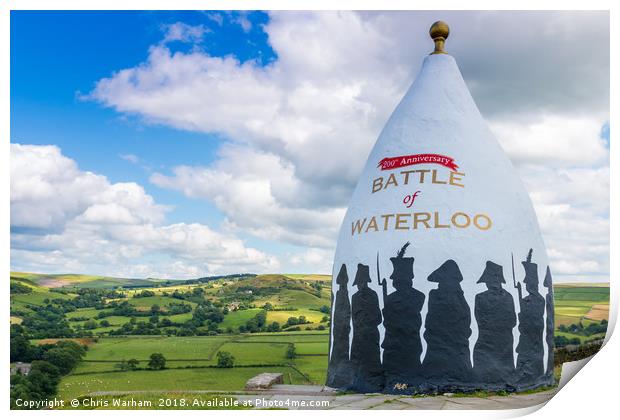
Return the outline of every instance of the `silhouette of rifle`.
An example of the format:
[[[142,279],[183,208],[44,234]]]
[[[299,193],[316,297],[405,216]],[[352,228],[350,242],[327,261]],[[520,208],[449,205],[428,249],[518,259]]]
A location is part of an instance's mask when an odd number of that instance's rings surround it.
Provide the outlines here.
[[[388,294],[387,291],[387,282],[385,278],[381,279],[379,265],[379,252],[377,252],[377,272],[378,284],[382,287],[382,291],[384,306],[387,299]]]
[[[518,290],[518,295],[520,303],[522,299],[522,290],[521,285],[518,281],[517,283],[515,276],[514,259],[513,253],[511,253],[512,274],[514,287]]]

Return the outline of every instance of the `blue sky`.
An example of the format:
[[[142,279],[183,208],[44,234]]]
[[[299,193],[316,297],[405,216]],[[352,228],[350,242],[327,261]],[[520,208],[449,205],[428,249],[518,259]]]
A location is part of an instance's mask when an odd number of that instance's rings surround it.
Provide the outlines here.
[[[264,65],[276,59],[261,25],[267,22],[268,16],[264,12],[136,11],[67,12],[63,11],[46,12],[12,11],[11,17],[11,140],[15,143],[59,146],[64,154],[78,162],[80,169],[105,175],[112,182],[135,182],[143,186],[156,201],[174,207],[167,215],[167,222],[195,222],[216,225],[222,222],[224,216],[206,200],[186,199],[182,193],[159,188],[147,181],[154,169],[163,170],[178,165],[206,165],[213,160],[221,140],[219,134],[180,130],[157,124],[145,124],[136,116],[119,114],[83,97],[92,89],[96,81],[119,69],[132,66],[146,58],[148,47],[161,41],[167,25],[182,21],[189,25],[203,25],[209,29],[201,43],[191,47],[205,49],[213,56],[233,56],[242,62],[252,60]],[[242,235],[250,245],[266,246],[270,251],[281,251],[284,245]],[[171,42],[169,46],[173,51],[185,51],[188,45],[181,42]],[[250,22],[251,28],[247,31],[237,22],[242,18]],[[129,161],[133,157],[139,158],[137,162]]]
[[[149,46],[160,42],[166,25],[181,21],[191,24],[203,24],[211,29],[200,46],[216,56],[233,55],[242,61],[253,60],[267,63],[275,58],[260,25],[269,18],[263,13],[257,12],[244,15],[253,25],[248,34],[234,21],[240,14],[211,12],[210,16],[222,16],[222,26],[201,12],[27,12],[13,11],[11,17],[11,138],[13,142],[28,144],[54,144],[59,146],[65,155],[77,161],[81,169],[103,174],[113,182],[133,181],[140,184],[159,202],[176,206],[168,215],[169,221],[220,223],[222,216],[208,202],[184,199],[182,194],[158,188],[147,182],[151,169],[166,169],[180,164],[205,165],[212,161],[220,141],[217,134],[201,133],[142,123],[140,119],[130,115],[122,115],[81,97],[92,90],[96,81],[119,69],[132,66],[146,58]],[[120,158],[128,155],[139,157],[139,165]],[[183,50],[186,44],[176,42],[170,48]]]
[[[216,12],[212,11],[66,12],[12,11],[11,16],[11,264],[14,271],[75,272],[142,277],[182,277],[231,272],[330,272],[337,233],[349,198],[367,156],[381,128],[415,76],[429,48],[428,23],[437,20],[437,12]],[[608,14],[593,12],[440,12],[451,25],[450,48],[481,111],[520,173],[533,199],[558,278],[567,280],[608,279],[609,178],[609,53]],[[543,25],[557,20],[548,32],[523,33],[522,28]],[[550,52],[535,48],[545,41],[555,46]],[[489,27],[498,35],[495,43],[488,43]],[[597,181],[599,188],[584,187],[584,183]],[[587,227],[570,224],[582,219]]]

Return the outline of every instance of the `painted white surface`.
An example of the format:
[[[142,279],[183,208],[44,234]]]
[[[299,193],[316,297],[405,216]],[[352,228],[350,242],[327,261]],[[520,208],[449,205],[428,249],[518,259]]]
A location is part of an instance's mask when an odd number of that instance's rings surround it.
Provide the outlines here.
[[[346,264],[349,277],[348,289],[350,298],[357,289],[352,285],[358,263],[369,265],[373,282],[369,285],[378,295],[383,308],[382,293],[376,277],[376,258],[379,251],[381,276],[388,279],[388,293],[393,291],[389,277],[392,271],[390,260],[407,240],[412,243],[405,256],[415,257],[413,286],[427,295],[422,314],[423,325],[426,316],[429,291],[438,286],[426,280],[428,275],[449,258],[456,261],[464,278],[461,284],[471,310],[472,317],[470,347],[472,351],[478,335],[474,312],[474,295],[486,290],[485,284],[476,284],[489,260],[503,266],[505,289],[513,295],[517,314],[519,310],[518,295],[512,281],[511,256],[513,252],[516,279],[521,282],[525,275],[522,263],[531,247],[534,251],[532,261],[538,264],[539,292],[545,298],[547,289],[542,285],[548,263],[544,245],[531,201],[511,163],[487,127],[468,90],[453,57],[444,54],[427,56],[418,76],[388,121],[371,152],[353,195],[340,232],[333,267],[333,294],[339,289],[335,280],[342,263]],[[442,185],[412,183],[372,193],[373,180],[380,176],[387,178],[391,172],[397,174],[402,170],[436,169],[442,180],[446,179],[449,169],[436,164],[421,164],[383,172],[377,165],[383,158],[422,153],[442,154],[453,158],[463,174],[464,188]],[[382,220],[378,218],[379,231],[351,235],[353,221],[383,214],[421,212],[439,212],[444,223],[457,210],[469,214],[484,213],[494,221],[491,229],[482,231],[474,227],[406,230],[383,230]],[[420,194],[409,210],[403,203],[404,196],[419,190]],[[519,341],[517,325],[513,330],[515,349]],[[421,331],[424,358],[426,345]],[[379,326],[382,341],[385,329]],[[522,283],[523,296],[528,295]],[[547,348],[545,343],[545,369]]]

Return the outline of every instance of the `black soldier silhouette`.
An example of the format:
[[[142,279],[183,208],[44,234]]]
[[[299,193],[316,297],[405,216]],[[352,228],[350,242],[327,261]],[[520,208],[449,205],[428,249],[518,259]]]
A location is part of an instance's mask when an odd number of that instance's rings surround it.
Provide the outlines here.
[[[477,384],[494,385],[504,388],[514,380],[513,333],[513,329],[516,324],[516,315],[514,302],[511,294],[502,288],[502,284],[506,283],[503,274],[502,266],[487,260],[485,269],[477,283],[486,283],[487,290],[475,296],[475,317],[477,322],[479,334],[473,350],[474,374]]]
[[[427,343],[427,349],[423,363],[424,375],[427,379],[429,384],[439,389],[450,389],[456,384],[471,381],[471,367],[469,344],[471,316],[470,310],[460,285],[463,277],[455,260],[448,260],[428,276],[428,281],[439,283],[438,289],[430,290],[424,337]]]
[[[413,287],[413,269],[414,257],[404,257],[409,241],[400,250],[395,257],[389,258],[394,268],[391,277],[393,286],[396,291],[384,297],[383,322],[385,329],[385,337],[382,344],[383,352],[383,365],[386,381],[386,392],[392,392],[403,389],[396,384],[417,385],[421,379],[421,366],[420,357],[422,350],[420,331],[422,321],[420,313],[424,303],[425,295]]]
[[[522,297],[521,283],[517,283],[520,304],[519,321],[519,342],[516,350],[518,354],[517,361],[517,367],[518,383],[523,389],[537,384],[544,372],[543,367],[543,360],[544,356],[543,343],[545,300],[538,291],[539,281],[537,264],[532,262],[532,249],[530,249],[526,261],[522,261],[525,271],[524,281],[529,296]]]
[[[351,325],[351,308],[349,300],[349,294],[347,285],[349,281],[346,266],[343,263],[335,281],[339,286],[332,304],[334,308],[332,324],[332,339],[331,353],[329,364],[327,385],[337,388],[349,386],[351,378],[351,373],[349,359],[349,350]]]
[[[361,392],[376,392],[383,389],[383,373],[381,365],[379,341],[380,337],[378,327],[382,323],[382,318],[377,293],[367,286],[371,282],[368,265],[358,264],[354,284],[359,290],[353,294],[351,299],[353,330],[353,337],[351,345],[351,363],[353,370],[353,377],[351,389]]]
[[[546,373],[547,379],[553,380],[554,350],[554,301],[552,279],[549,267],[548,266],[543,284],[547,289],[547,293],[545,298],[546,302],[546,333],[545,337],[548,351]]]

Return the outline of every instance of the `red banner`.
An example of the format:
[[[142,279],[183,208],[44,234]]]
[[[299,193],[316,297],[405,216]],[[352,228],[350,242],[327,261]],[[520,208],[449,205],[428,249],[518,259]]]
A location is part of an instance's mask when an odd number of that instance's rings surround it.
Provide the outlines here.
[[[438,164],[446,167],[454,171],[456,171],[458,167],[455,163],[453,158],[447,156],[436,154],[414,154],[416,155],[411,155],[387,158],[381,160],[378,165],[382,170],[389,170],[412,165],[421,164]]]

